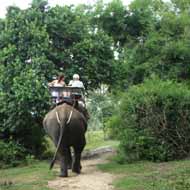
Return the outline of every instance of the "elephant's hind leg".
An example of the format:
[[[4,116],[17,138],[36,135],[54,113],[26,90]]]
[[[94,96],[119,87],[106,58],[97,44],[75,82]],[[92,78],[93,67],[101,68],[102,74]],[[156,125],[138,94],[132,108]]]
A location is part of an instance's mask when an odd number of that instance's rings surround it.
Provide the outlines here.
[[[83,149],[78,149],[74,147],[74,161],[72,169],[72,171],[78,174],[80,174],[81,170],[82,166],[81,168],[81,153]]]
[[[68,169],[72,169],[72,161],[71,148],[69,146],[68,151]]]
[[[68,173],[69,165],[71,160],[69,159],[71,159],[70,156],[71,156],[70,153],[70,149],[66,148],[65,148],[61,151],[60,155],[60,159],[61,169],[60,177],[68,177]]]
[[[60,175],[58,176],[63,177],[68,177],[68,170],[67,165],[67,161],[65,156],[61,156],[60,160],[61,168]]]

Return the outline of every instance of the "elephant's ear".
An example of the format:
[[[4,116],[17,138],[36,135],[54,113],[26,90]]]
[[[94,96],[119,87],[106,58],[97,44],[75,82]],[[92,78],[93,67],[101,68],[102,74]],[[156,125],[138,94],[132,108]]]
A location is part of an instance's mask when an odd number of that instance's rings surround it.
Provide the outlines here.
[[[90,116],[87,109],[86,108],[86,107],[80,104],[78,104],[78,111],[83,114],[83,115],[87,121],[90,119]]]
[[[84,115],[87,121],[90,119],[90,115],[87,109],[85,109],[85,111]]]

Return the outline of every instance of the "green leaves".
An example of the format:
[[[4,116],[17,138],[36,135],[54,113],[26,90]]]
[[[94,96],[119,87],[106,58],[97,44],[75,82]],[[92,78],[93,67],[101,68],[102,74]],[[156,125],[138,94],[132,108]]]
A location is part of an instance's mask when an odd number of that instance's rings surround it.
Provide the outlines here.
[[[34,0],[30,9],[22,10],[16,7],[10,7],[6,18],[0,22],[0,69],[1,73],[0,78],[0,117],[2,121],[0,124],[0,133],[6,141],[10,137],[24,146],[27,152],[38,155],[43,149],[43,142],[42,119],[45,113],[49,111],[50,97],[47,86],[47,82],[51,80],[53,76],[61,71],[65,74],[67,83],[72,78],[73,73],[79,73],[87,89],[97,88],[102,84],[111,84],[114,76],[115,76],[114,54],[112,46],[114,40],[101,30],[95,30],[94,26],[90,25],[91,20],[90,8],[82,5],[77,7],[69,6],[57,6],[50,9],[46,6],[46,1],[38,0]]]
[[[119,113],[113,117],[113,121],[116,121],[115,126],[111,126],[116,133],[121,143],[121,149],[126,156],[126,161],[132,161],[142,159],[146,159],[154,161],[166,161],[181,158],[188,156],[190,149],[189,143],[190,129],[189,116],[190,106],[189,102],[190,96],[189,88],[185,85],[168,80],[169,81],[164,81],[154,78],[150,80],[146,80],[143,84],[131,87],[124,95],[121,101]]]
[[[127,7],[119,0],[114,0],[106,5],[103,1],[98,1],[94,7],[85,5],[73,6],[57,6],[51,8],[47,6],[47,1],[41,0],[34,0],[28,9],[22,10],[14,6],[9,7],[6,18],[0,20],[0,111],[0,117],[2,121],[0,124],[0,130],[6,140],[11,137],[23,143],[27,150],[34,150],[43,140],[43,132],[40,130],[42,117],[49,109],[50,99],[47,87],[47,83],[54,76],[61,72],[65,74],[66,83],[68,83],[74,73],[78,73],[85,85],[86,89],[94,90],[105,84],[110,90],[119,88],[125,90],[132,85],[142,83],[148,78],[152,78],[152,76],[157,76],[162,79],[170,79],[182,82],[188,82],[190,78],[189,52],[190,48],[190,38],[189,1],[187,0],[180,2],[174,0],[170,3],[164,3],[160,0],[135,0]],[[27,139],[36,133],[39,133],[39,140],[33,139],[29,143]],[[115,124],[118,120],[114,118],[110,122]],[[26,128],[28,135],[24,136]],[[146,103],[149,99],[143,99]],[[132,110],[136,108],[128,106]]]
[[[1,120],[0,129],[0,134],[4,140],[8,140],[10,138],[21,144],[26,150],[26,154],[30,153],[37,155],[41,152],[44,146],[42,144],[44,134],[41,127],[42,123],[42,118],[49,106],[49,95],[48,90],[46,87],[47,79],[51,77],[53,72],[54,67],[51,61],[48,60],[46,54],[49,48],[49,37],[42,19],[42,13],[37,10],[32,9],[28,9],[28,11],[22,11],[12,6],[9,10],[4,23],[5,23],[0,34],[1,49],[0,54],[0,69],[1,73],[0,80],[0,116]]]

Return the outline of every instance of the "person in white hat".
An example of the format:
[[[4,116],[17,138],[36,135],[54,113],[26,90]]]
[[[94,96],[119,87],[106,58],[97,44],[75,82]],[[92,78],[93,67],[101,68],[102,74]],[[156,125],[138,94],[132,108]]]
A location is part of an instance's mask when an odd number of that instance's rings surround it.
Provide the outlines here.
[[[69,86],[73,87],[84,88],[84,86],[83,82],[79,80],[80,78],[78,74],[74,74],[73,76],[73,80],[70,81],[68,85]]]
[[[68,85],[68,86],[82,88],[85,90],[85,88],[83,82],[79,80],[80,78],[78,74],[74,74],[73,76],[73,80],[71,80]],[[87,121],[90,117],[88,111],[86,108],[85,101],[83,98],[84,97],[81,97],[78,102],[78,108],[80,112],[80,109],[84,109],[82,110],[85,111],[87,117]],[[77,95],[78,95],[78,93],[74,94]]]

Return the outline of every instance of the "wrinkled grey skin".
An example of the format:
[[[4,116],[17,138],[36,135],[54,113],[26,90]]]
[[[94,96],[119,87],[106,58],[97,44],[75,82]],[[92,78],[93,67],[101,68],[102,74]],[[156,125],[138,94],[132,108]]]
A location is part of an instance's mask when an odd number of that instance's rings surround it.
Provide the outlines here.
[[[46,132],[50,137],[54,143],[56,147],[57,148],[55,153],[54,158],[51,164],[50,169],[53,167],[56,157],[59,156],[60,162],[61,172],[60,177],[67,177],[68,175],[68,169],[72,168],[72,171],[79,174],[81,169],[81,165],[80,162],[81,158],[81,154],[85,146],[86,142],[85,138],[85,134],[87,127],[87,120],[84,115],[85,115],[85,113],[83,114],[71,106],[65,103],[62,105],[60,105],[56,107],[48,113],[46,115],[43,121],[43,126]],[[70,147],[73,147],[74,153],[74,159],[72,163],[72,158],[71,154]],[[73,112],[69,123],[67,125],[68,119],[69,121],[69,116],[72,110],[73,110]],[[60,121],[60,125],[59,123],[56,114],[57,111]]]

